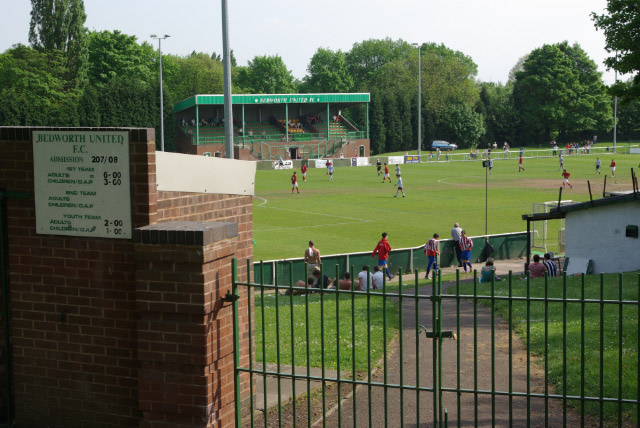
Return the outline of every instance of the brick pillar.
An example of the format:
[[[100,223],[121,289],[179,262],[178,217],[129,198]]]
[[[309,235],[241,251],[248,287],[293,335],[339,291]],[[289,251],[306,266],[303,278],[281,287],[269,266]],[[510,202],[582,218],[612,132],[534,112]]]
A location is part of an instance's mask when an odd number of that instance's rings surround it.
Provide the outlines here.
[[[221,299],[232,286],[231,258],[237,253],[238,227],[236,223],[190,222],[166,222],[140,228],[134,232],[136,268],[135,276],[137,309],[140,315],[137,331],[140,367],[139,386],[139,406],[144,415],[139,427],[150,428],[232,427],[234,423],[233,318],[231,304],[223,304]]]

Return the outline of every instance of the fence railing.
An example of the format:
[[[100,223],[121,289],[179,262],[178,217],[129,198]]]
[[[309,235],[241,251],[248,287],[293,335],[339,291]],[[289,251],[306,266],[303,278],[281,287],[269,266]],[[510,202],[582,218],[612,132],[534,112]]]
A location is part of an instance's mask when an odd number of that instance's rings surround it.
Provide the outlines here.
[[[526,256],[527,232],[511,233],[471,237],[474,243],[471,255],[471,262],[482,262],[489,256],[497,260],[520,258]],[[274,284],[277,277],[278,285],[284,285],[289,284],[291,274],[294,280],[306,280],[305,262],[303,258],[291,258],[289,259],[273,260],[254,263],[254,274],[256,278],[264,278],[269,284]],[[428,259],[423,253],[423,245],[417,247],[405,248],[393,250],[389,253],[388,265],[390,270],[394,272],[400,269],[408,273],[415,269],[426,270]],[[352,253],[322,256],[322,264],[333,267],[338,264],[341,272],[347,272],[352,265],[359,269],[365,265],[372,266],[377,263],[377,259],[371,259],[371,252],[356,252]],[[451,239],[439,240],[440,250],[439,267],[449,267],[457,262],[455,251],[455,242]],[[264,274],[260,270],[264,268]]]
[[[599,155],[614,154],[628,154],[631,147],[638,147],[638,144],[618,144],[614,153],[614,146],[596,146],[592,147],[588,150],[582,149],[573,149],[570,151],[564,148],[560,148],[556,151],[552,149],[525,149],[522,156],[526,159],[531,158],[556,157],[560,155],[565,156]],[[421,162],[425,163],[430,162],[463,161],[470,161],[488,159],[488,152],[480,151],[477,153],[448,153],[441,151],[439,158],[436,151],[423,150],[422,155]],[[520,151],[516,149],[506,152],[501,149],[495,149],[491,151],[491,158],[495,160],[516,159],[520,158]]]
[[[640,277],[636,275],[562,276],[520,280],[510,273],[501,283],[492,275],[490,282],[479,284],[477,271],[471,280],[443,285],[441,276],[425,283],[418,280],[418,273],[399,274],[400,286],[383,281],[382,289],[357,291],[352,278],[350,289],[320,289],[296,286],[292,279],[285,285],[269,285],[263,275],[253,282],[238,282],[235,259],[233,269],[234,324],[249,322],[248,336],[241,339],[236,327],[234,331],[236,411],[236,426],[342,426],[422,426],[423,421],[435,427],[469,426],[638,426],[640,384],[638,350]],[[248,383],[250,393],[241,402],[241,384]],[[291,385],[292,399],[282,397],[285,386]],[[240,306],[236,296],[256,296]],[[254,388],[262,388],[261,397],[253,395]],[[256,405],[263,405],[264,412],[254,412]],[[241,355],[248,364],[240,365]]]

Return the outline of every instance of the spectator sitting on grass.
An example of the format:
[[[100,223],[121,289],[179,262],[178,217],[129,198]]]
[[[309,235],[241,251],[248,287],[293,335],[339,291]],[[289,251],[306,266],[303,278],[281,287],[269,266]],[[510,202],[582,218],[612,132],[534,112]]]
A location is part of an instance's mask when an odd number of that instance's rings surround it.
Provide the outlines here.
[[[494,258],[487,258],[485,266],[482,267],[481,272],[480,283],[490,283],[491,281],[492,272],[493,272],[495,281],[502,281],[495,273],[496,269],[494,265]]]
[[[530,264],[528,268],[530,272],[530,277],[533,278],[537,278],[544,277],[547,270],[547,269],[544,264],[540,263],[540,257],[537,253],[533,257],[533,263]]]
[[[339,290],[351,290],[352,283],[351,281],[351,277],[349,272],[345,272],[344,277],[344,279],[341,279],[337,281],[338,285]]]
[[[320,268],[315,268],[313,271],[313,277],[314,277],[316,281],[314,285],[314,288],[318,288],[318,289],[322,288],[327,289],[332,283],[332,282],[327,275],[322,275],[321,270]]]
[[[287,296],[292,294],[295,295],[301,295],[306,294],[306,290],[292,289],[287,289],[284,294],[285,295]],[[314,288],[315,280],[312,276],[307,279],[308,288]],[[295,287],[299,287],[304,288],[305,286],[305,282],[301,280],[300,280],[296,282]]]

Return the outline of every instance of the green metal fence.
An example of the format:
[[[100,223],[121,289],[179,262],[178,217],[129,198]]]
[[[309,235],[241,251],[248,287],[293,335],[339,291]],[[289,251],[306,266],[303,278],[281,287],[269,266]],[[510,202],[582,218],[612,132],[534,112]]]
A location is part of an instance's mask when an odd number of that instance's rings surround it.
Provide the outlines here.
[[[476,262],[483,262],[489,255],[496,260],[500,260],[520,258],[526,254],[527,237],[525,232],[470,237],[475,241],[470,260]],[[262,277],[261,269],[265,270],[264,277],[268,284],[275,284],[274,279],[278,278],[278,285],[288,285],[290,280],[290,262],[293,267],[292,271],[294,282],[306,279],[303,258],[295,258],[291,259],[275,260],[254,263],[254,278]],[[428,258],[423,254],[423,246],[415,247],[392,250],[389,254],[388,266],[390,270],[395,271],[400,269],[405,272],[410,272],[416,269],[426,271]],[[352,253],[326,256],[321,257],[324,265],[331,266],[339,265],[341,272],[345,272],[349,266],[355,266],[358,272],[363,265],[374,265],[376,261],[371,258],[371,252]],[[439,266],[444,267],[452,266],[457,262],[454,248],[455,242],[450,239],[439,241],[440,249]]]
[[[234,299],[236,426],[355,426],[511,426],[637,426],[640,416],[638,401],[640,390],[638,351],[640,276],[604,276],[520,279],[511,274],[501,283],[492,275],[490,283],[479,284],[477,272],[463,282],[458,271],[456,282],[443,285],[440,278],[428,283],[418,281],[418,271],[406,276],[398,270],[399,286],[383,283],[382,290],[357,291],[353,279],[349,290],[317,289],[295,286],[291,278],[287,285],[268,285],[262,275],[254,283],[238,281],[236,260],[233,264],[233,295],[238,296],[240,287],[246,287],[257,296],[241,307]],[[357,322],[366,324],[366,367],[358,368],[355,363]],[[265,343],[275,344],[277,353],[271,366],[255,362],[257,341],[266,360]],[[383,348],[381,362],[371,358],[375,323],[380,323]],[[248,349],[240,349],[239,317],[249,320]],[[246,408],[241,406],[240,379],[248,374],[250,391]],[[275,325],[265,326],[265,302],[274,300]],[[313,375],[308,361],[314,351],[321,356],[320,370]],[[262,386],[262,412],[256,411],[257,398],[253,394],[258,386]],[[286,383],[291,384],[293,400],[287,402],[281,397]],[[366,320],[356,320],[356,305],[366,307]],[[382,319],[370,310],[375,301],[382,304]],[[240,366],[240,354],[251,356],[248,366]],[[269,411],[268,396],[276,395],[278,403]],[[397,309],[398,317],[390,322],[387,308]],[[351,311],[351,316],[343,321],[341,307]],[[392,326],[400,332],[394,341],[390,333]],[[271,388],[266,379],[278,381]],[[352,365],[342,362],[351,355]],[[305,328],[293,333],[301,323]],[[522,340],[513,339],[517,331]]]

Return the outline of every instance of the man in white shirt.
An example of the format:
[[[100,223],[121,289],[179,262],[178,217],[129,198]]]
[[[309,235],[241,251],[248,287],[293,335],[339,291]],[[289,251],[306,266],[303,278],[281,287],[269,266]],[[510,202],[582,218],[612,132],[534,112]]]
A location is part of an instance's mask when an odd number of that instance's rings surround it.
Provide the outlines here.
[[[382,290],[384,285],[384,275],[379,266],[374,266],[373,270],[374,272],[373,276],[372,277],[372,283],[373,289],[377,289]]]
[[[451,230],[451,236],[454,241],[455,246],[454,244],[456,255],[456,257],[458,261],[458,267],[462,267],[461,255],[461,251],[459,243],[461,236],[462,229],[460,227],[458,222],[456,222]]]
[[[369,267],[366,265],[364,265],[361,272],[358,275],[358,285],[357,290],[362,291],[366,291],[369,285],[370,287],[371,285],[371,276],[369,272]]]

